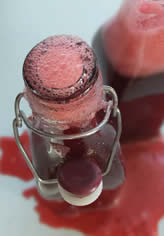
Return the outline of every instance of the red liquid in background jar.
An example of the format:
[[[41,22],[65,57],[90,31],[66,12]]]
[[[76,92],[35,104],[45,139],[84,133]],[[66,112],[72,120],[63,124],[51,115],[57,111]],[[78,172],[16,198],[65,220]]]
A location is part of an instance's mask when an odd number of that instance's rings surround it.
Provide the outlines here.
[[[33,113],[32,121],[34,126],[39,129],[48,132],[61,135],[66,134],[74,134],[83,132],[95,127],[102,120],[105,115],[106,102],[104,101],[103,86],[101,74],[97,66],[95,56],[91,48],[83,41],[77,37],[69,36],[55,36],[46,39],[33,48],[26,58],[23,69],[23,73],[26,87],[25,95],[32,109]],[[89,159],[93,169],[96,163],[102,173],[106,168],[113,144],[116,133],[113,127],[108,123],[98,132],[90,136],[84,138],[73,140],[64,140],[58,141],[54,139],[48,140],[33,133],[31,135],[31,146],[33,159],[33,163],[38,172],[40,177],[44,179],[51,179],[57,177],[57,167],[66,161],[73,160],[80,160]],[[120,148],[118,144],[117,154],[115,158],[120,159]],[[85,175],[90,174],[89,168],[85,170]],[[121,161],[119,165],[121,166]]]
[[[158,135],[163,121],[163,113],[162,104],[164,100],[164,88],[163,86],[164,70],[164,10],[161,1],[149,1],[141,0],[142,1],[133,0],[135,1],[125,0],[117,14],[100,29],[94,39],[93,45],[98,56],[103,77],[105,79],[105,83],[112,85],[115,89],[119,97],[120,109],[122,114],[123,128],[122,136],[121,138],[123,142],[141,139]],[[144,129],[139,128],[144,126]]]

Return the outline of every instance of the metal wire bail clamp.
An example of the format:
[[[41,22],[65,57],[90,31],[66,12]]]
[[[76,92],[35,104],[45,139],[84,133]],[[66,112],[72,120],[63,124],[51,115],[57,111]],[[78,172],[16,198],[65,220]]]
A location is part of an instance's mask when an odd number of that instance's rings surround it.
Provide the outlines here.
[[[117,127],[116,134],[113,145],[112,150],[109,156],[106,168],[103,172],[102,175],[103,176],[107,175],[111,169],[113,160],[115,156],[117,148],[118,147],[121,134],[122,126],[121,116],[120,112],[118,108],[118,99],[115,91],[112,87],[104,85],[104,92],[106,95],[110,95],[112,99],[112,105],[111,107],[111,102],[108,102],[108,104],[104,118],[97,126],[92,129],[89,130],[82,133],[71,135],[56,135],[51,133],[45,132],[42,131],[33,127],[32,122],[30,121],[22,110],[20,110],[20,104],[21,100],[24,96],[24,92],[17,95],[15,102],[15,118],[13,121],[13,128],[15,139],[19,149],[21,152],[29,168],[34,176],[38,182],[38,183],[45,184],[53,184],[58,183],[57,178],[53,179],[45,180],[41,178],[38,174],[29,157],[22,145],[20,139],[19,134],[19,130],[22,126],[22,121],[24,122],[27,127],[35,133],[43,137],[56,139],[57,140],[70,140],[82,138],[89,136],[99,131],[109,120],[112,115],[116,120],[117,122]]]

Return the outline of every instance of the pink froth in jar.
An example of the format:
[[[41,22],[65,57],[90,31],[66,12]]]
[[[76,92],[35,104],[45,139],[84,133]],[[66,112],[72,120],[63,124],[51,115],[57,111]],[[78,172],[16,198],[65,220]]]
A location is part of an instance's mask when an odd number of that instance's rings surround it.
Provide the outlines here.
[[[103,31],[104,47],[108,58],[114,68],[120,74],[131,78],[135,78],[139,76],[145,76],[164,71],[164,10],[162,1],[129,0],[125,0],[122,5],[117,15],[105,25]]]

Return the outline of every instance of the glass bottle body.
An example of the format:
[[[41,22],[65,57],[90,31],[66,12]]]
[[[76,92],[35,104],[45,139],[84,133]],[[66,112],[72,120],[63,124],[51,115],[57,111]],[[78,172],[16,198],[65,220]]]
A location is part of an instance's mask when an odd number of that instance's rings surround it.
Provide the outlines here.
[[[44,189],[45,196],[48,188],[52,190],[50,195],[54,194],[51,183],[57,183],[61,194],[68,202],[78,204],[81,197],[83,198],[81,204],[88,204],[94,201],[100,194],[102,190],[102,177],[108,165],[110,157],[113,152],[113,145],[118,144],[116,155],[118,160],[120,160],[120,148],[118,143],[118,137],[120,137],[120,132],[116,132],[110,123],[104,122],[104,117],[112,111],[113,107],[117,107],[117,96],[113,90],[108,88],[110,94],[108,103],[105,101],[107,97],[106,92],[104,93],[102,77],[96,62],[95,54],[89,46],[79,38],[71,36],[55,36],[46,39],[31,50],[26,58],[23,69],[23,73],[25,82],[25,96],[32,110],[32,116],[31,120],[32,126],[37,132],[32,131],[30,135],[32,156],[32,162],[38,174],[38,188],[40,192]],[[86,135],[81,138],[65,139],[65,135],[75,135],[84,133],[94,129],[99,131]],[[99,129],[95,129],[99,126],[99,122],[105,124]],[[68,58],[75,58],[70,65]],[[38,135],[41,130],[43,135]],[[57,136],[63,136],[59,140]],[[46,135],[47,132],[52,135]],[[121,162],[118,163],[122,167]],[[68,181],[71,177],[73,179]]]
[[[40,177],[44,179],[51,179],[56,178],[57,166],[68,160],[77,159],[75,160],[86,158],[93,161],[97,163],[103,173],[104,169],[105,171],[110,154],[112,150],[116,132],[112,125],[109,122],[103,126],[100,131],[87,137],[77,139],[73,140],[66,140],[58,141],[54,139],[48,139],[37,134],[32,131],[30,135],[32,156],[33,163]],[[97,112],[95,116],[87,127],[83,128],[76,127],[72,127],[66,130],[62,131],[58,129],[54,129],[48,130],[52,133],[57,133],[63,135],[74,134],[83,132],[93,128],[101,121],[104,116],[104,111],[102,110]],[[117,156],[118,158],[120,155],[120,149],[118,145]],[[44,129],[42,125],[42,129]]]

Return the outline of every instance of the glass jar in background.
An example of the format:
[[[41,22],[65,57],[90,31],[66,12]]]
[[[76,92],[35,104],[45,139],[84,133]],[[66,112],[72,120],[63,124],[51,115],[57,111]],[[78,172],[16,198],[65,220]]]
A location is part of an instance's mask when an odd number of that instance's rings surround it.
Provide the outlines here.
[[[110,84],[116,91],[119,97],[120,104],[120,108],[123,118],[123,132],[122,139],[124,142],[128,140],[139,139],[157,135],[160,131],[164,115],[162,105],[164,98],[163,94],[164,92],[163,86],[164,70],[164,10],[162,1],[130,0],[125,0],[116,14],[99,29],[93,41],[93,46],[96,52],[100,65],[103,77],[106,84]]]

